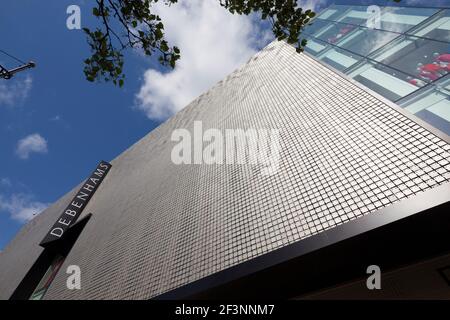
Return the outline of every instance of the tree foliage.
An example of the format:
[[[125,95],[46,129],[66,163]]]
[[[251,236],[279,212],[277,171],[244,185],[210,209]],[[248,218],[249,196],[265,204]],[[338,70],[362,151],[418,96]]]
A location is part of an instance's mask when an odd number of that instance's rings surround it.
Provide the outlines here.
[[[300,7],[298,7],[297,0],[220,0],[220,4],[227,9],[233,14],[248,15],[252,13],[261,13],[261,20],[269,20],[271,24],[274,36],[279,40],[285,40],[296,47],[297,52],[302,52],[307,42],[305,38],[300,40],[300,34],[303,29],[311,20],[316,14],[310,10],[304,10]]]
[[[161,65],[171,68],[174,68],[181,54],[179,48],[175,46],[171,46],[165,38],[163,20],[151,10],[158,1],[170,6],[178,2],[178,0],[97,0],[92,10],[92,14],[100,20],[100,25],[94,29],[84,28],[91,51],[91,57],[85,60],[84,72],[87,80],[92,81],[111,81],[116,85],[122,86],[124,82],[124,50],[133,48],[141,50],[147,56],[156,55]],[[297,5],[297,0],[215,0],[232,14],[247,15],[254,13],[259,14],[262,20],[270,21],[274,36],[279,40],[285,40],[296,47],[297,52],[301,52],[307,43],[306,39],[300,39],[301,32],[316,14],[310,10],[304,10]]]

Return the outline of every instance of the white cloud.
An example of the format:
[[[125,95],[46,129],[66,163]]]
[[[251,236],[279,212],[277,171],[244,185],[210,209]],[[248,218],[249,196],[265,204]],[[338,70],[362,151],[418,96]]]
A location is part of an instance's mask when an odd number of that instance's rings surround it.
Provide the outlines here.
[[[149,118],[156,119],[163,119],[180,110],[196,97],[244,63],[256,52],[256,48],[268,42],[267,32],[261,32],[250,16],[233,15],[219,5],[218,0],[191,0],[181,2],[175,5],[158,7],[157,10],[165,25],[166,36],[171,45],[177,45],[181,51],[181,57],[174,70],[164,73],[151,69],[147,70],[144,75],[144,82],[139,92],[136,96],[137,107],[146,113]]]
[[[19,222],[24,223],[29,221],[48,207],[48,204],[43,203],[39,202],[33,200],[33,196],[26,194],[14,194],[9,197],[6,197],[0,194],[0,211],[3,211],[9,214],[11,218]]]
[[[40,134],[36,133],[28,136],[18,141],[16,152],[20,159],[28,159],[30,154],[34,152],[39,153],[47,153],[48,151],[47,142]]]
[[[1,178],[0,181],[0,186],[9,187],[12,185],[12,184],[9,178]]]
[[[317,13],[320,10],[327,6],[329,1],[327,0],[302,0],[298,1],[298,6],[304,9],[304,10],[308,10],[309,9]]]
[[[0,106],[3,105],[13,107],[21,104],[27,98],[30,91],[32,87],[32,78],[29,74],[24,78],[18,78],[14,77],[9,80],[0,79]]]

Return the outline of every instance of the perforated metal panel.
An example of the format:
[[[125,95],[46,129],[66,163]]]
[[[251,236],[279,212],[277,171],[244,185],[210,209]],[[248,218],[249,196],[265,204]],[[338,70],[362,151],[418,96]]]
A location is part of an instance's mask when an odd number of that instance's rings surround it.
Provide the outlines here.
[[[229,76],[114,160],[112,169],[84,212],[94,214],[63,265],[79,264],[82,271],[82,290],[68,291],[65,286],[66,274],[60,272],[46,295],[46,299],[147,299],[362,216],[369,214],[378,214],[377,210],[450,181],[450,145],[393,108],[385,102],[304,54],[297,54],[293,48],[283,43],[274,42]],[[202,120],[204,129],[263,128],[280,130],[281,152],[279,173],[269,176],[262,175],[258,165],[175,165],[169,160],[174,143],[169,140],[175,128],[191,128],[195,120]],[[52,207],[36,219],[34,227],[22,230],[20,239],[27,238],[29,234],[45,234],[59,211]],[[20,247],[14,243],[3,253],[0,270],[15,262],[16,256],[10,253]],[[24,272],[8,270],[1,282],[7,277],[19,282]],[[26,246],[37,246],[39,236],[33,236]]]

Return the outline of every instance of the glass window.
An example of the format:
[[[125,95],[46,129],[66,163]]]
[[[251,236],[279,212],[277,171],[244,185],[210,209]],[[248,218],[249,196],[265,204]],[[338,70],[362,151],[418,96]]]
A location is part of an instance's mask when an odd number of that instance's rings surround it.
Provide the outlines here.
[[[410,29],[416,26],[427,19],[438,11],[437,9],[423,8],[392,7],[385,7],[381,16],[380,23],[380,29],[389,31],[398,32],[405,32]]]
[[[321,52],[329,46],[328,44],[319,40],[315,39],[311,37],[307,37],[304,39],[307,39],[307,44],[305,48],[306,51],[311,54],[315,56],[319,53]]]
[[[323,19],[331,20],[335,21],[350,8],[349,6],[337,5],[332,5],[327,9],[321,12],[316,18]]]
[[[364,28],[359,28],[359,30],[353,33],[347,37],[337,44],[338,46],[351,51],[362,56],[366,56],[371,53],[383,46],[394,39],[400,35],[396,33],[389,32]]]
[[[318,19],[314,19],[313,22],[312,22],[305,27],[304,32],[306,34],[316,36],[319,34],[325,29],[331,25],[332,25],[332,22],[327,21]]]
[[[374,59],[410,75],[414,79],[411,79],[411,83],[415,84],[420,87],[425,83],[435,81],[450,72],[450,44],[445,43],[432,40],[406,36],[383,49],[383,51],[376,55]]]
[[[450,42],[450,10],[445,10],[434,18],[435,19],[430,19],[430,21],[424,25],[417,28],[412,34],[420,37],[424,37],[436,40]]]
[[[44,276],[34,291],[30,298],[30,300],[41,300],[44,296],[50,285],[55,277],[57,273],[64,261],[64,257],[60,255],[58,255],[53,261],[52,263],[46,272]]]
[[[338,14],[338,10],[333,8],[329,8],[321,12],[317,17],[319,19],[332,19],[332,17],[337,15]]]
[[[431,86],[423,92],[416,96],[411,98],[406,101],[398,104],[404,108],[419,117],[433,126],[450,135],[450,80],[446,80],[443,84],[435,85]]]
[[[347,51],[337,48],[332,48],[317,56],[319,59],[339,70],[342,71],[354,65],[363,58],[362,57]]]
[[[353,71],[349,73],[349,76],[388,99],[392,101],[395,101],[412,93],[418,89],[418,87],[410,83],[410,76],[408,75],[377,63],[367,62],[363,65],[358,67]]]
[[[336,44],[347,36],[349,36],[352,32],[353,31],[357,29],[357,27],[353,25],[344,24],[338,23],[334,23],[332,24],[331,24],[320,32],[316,34],[316,37],[322,40],[332,44]]]
[[[340,17],[337,21],[350,24],[359,25],[366,25],[366,24],[368,20],[373,14],[374,13],[368,12],[368,7],[366,6],[348,6],[347,9],[346,13]]]

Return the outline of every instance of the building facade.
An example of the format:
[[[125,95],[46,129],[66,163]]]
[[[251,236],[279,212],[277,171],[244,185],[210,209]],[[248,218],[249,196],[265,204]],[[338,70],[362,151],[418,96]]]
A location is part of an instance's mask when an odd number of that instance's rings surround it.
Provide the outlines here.
[[[448,75],[450,71],[450,9],[402,7],[377,7],[333,5],[322,12],[306,30],[308,42],[307,51],[312,55],[397,104],[428,123],[446,133],[450,134],[450,84]]]
[[[144,299],[272,297],[276,298],[343,297],[360,292],[370,298],[382,296],[383,290],[368,291],[364,280],[368,266],[376,265],[392,279],[399,269],[421,270],[434,280],[425,291],[416,290],[418,297],[449,297],[448,273],[450,242],[450,172],[449,103],[444,72],[433,80],[417,74],[422,67],[431,64],[444,68],[441,57],[445,52],[432,46],[425,54],[419,43],[443,43],[450,38],[434,40],[434,33],[445,34],[446,11],[383,8],[380,30],[362,26],[366,8],[333,6],[324,11],[306,31],[310,42],[305,53],[297,54],[292,47],[282,42],[273,42],[232,73],[115,159],[88,203],[83,204],[76,223],[68,225],[60,239],[42,244],[91,178],[75,188],[26,225],[0,255],[0,299]],[[263,167],[257,163],[225,164],[177,164],[172,161],[174,129],[186,129],[191,132],[200,120],[204,129],[228,130],[278,129],[280,147],[278,170],[270,175],[262,174]],[[407,69],[406,58],[394,60],[393,55],[408,56],[402,50],[412,44],[428,60],[412,61],[413,69]],[[78,266],[81,272],[81,288],[72,290],[66,286],[68,266]],[[373,33],[380,44],[371,49],[363,43],[351,45],[360,37],[368,41]],[[394,293],[395,280],[388,280],[385,296],[396,297]],[[382,28],[396,28],[387,37]],[[425,273],[418,265],[430,266]],[[420,54],[408,48],[410,56]],[[418,43],[409,37],[421,37]]]

